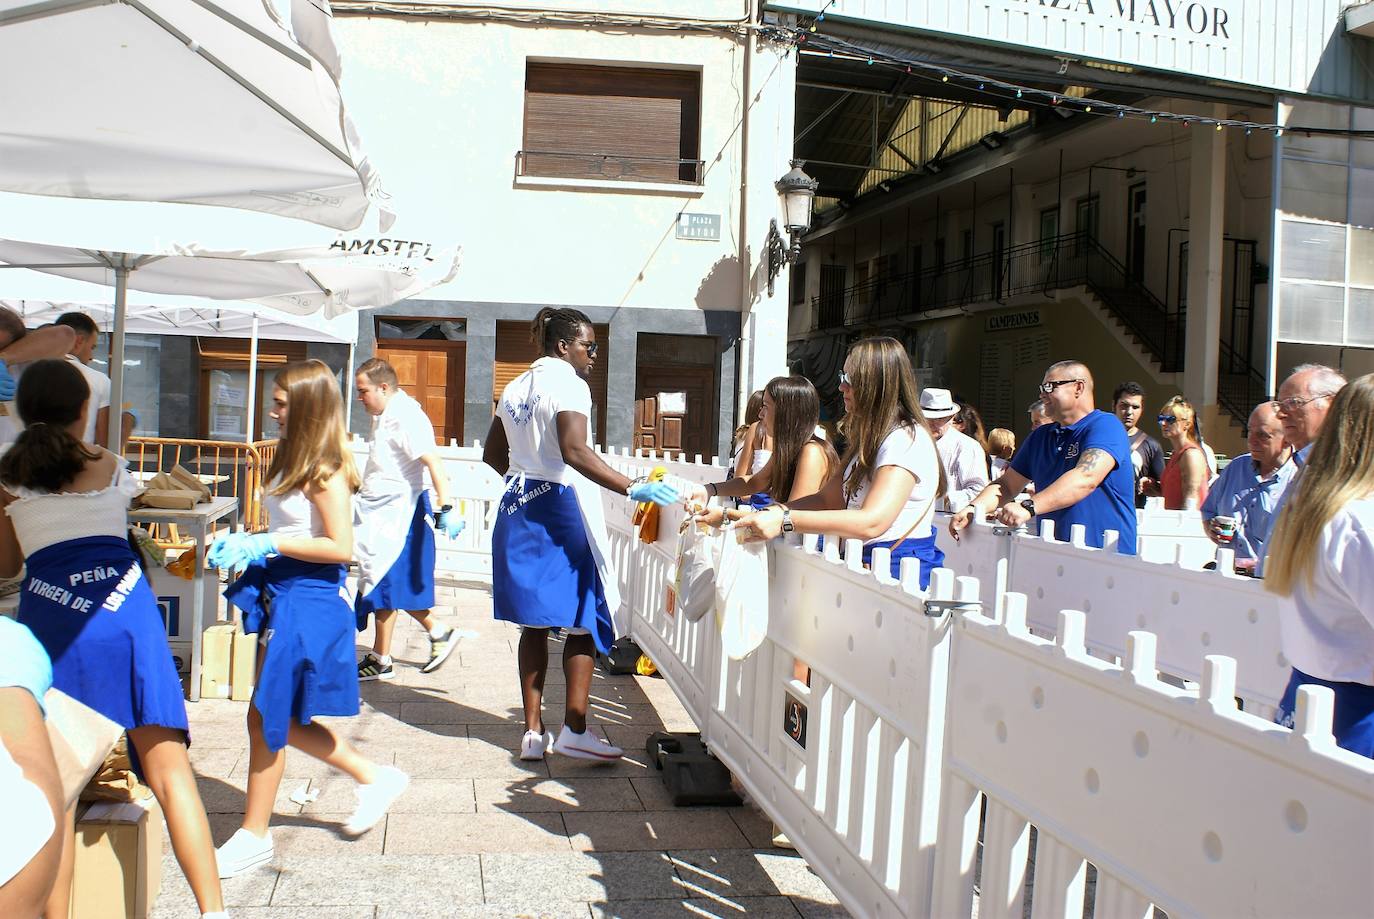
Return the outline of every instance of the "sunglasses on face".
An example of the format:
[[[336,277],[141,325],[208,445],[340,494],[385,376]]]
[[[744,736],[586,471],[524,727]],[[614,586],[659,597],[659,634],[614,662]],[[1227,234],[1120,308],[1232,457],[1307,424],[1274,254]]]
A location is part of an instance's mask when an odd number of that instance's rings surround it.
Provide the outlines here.
[[[849,374],[843,371],[839,372],[839,385],[852,385],[852,380]]]
[[[1160,425],[1176,423],[1177,419],[1175,415],[1164,415],[1162,414],[1157,416],[1157,421]]]
[[[1069,380],[1049,381],[1043,383],[1038,387],[1040,392],[1047,395],[1052,393],[1060,386],[1083,382],[1081,379],[1067,379]]]
[[[582,345],[586,348],[587,352],[590,356],[596,356],[599,346],[597,342],[579,339],[572,339],[571,341]]]

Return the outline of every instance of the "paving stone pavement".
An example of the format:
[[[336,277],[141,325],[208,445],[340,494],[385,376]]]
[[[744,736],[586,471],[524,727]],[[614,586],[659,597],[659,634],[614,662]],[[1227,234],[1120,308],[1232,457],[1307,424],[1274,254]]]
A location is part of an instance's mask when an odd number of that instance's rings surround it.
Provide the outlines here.
[[[546,762],[522,763],[514,754],[523,731],[517,687],[514,626],[492,621],[490,594],[481,588],[441,587],[437,618],[471,632],[445,666],[429,676],[418,672],[429,651],[425,634],[408,615],[397,624],[396,679],[363,684],[360,716],[326,721],[368,756],[409,771],[413,783],[382,823],[358,840],[344,838],[337,830],[353,806],[352,780],[296,751],[290,751],[274,820],[275,863],[224,885],[227,904],[234,919],[399,919],[413,917],[583,919],[658,919],[662,917],[844,917],[849,915],[799,856],[770,846],[771,823],[754,807],[675,809],[644,754],[643,741],[654,730],[696,730],[663,680],[596,673],[589,719],[603,736],[626,747],[626,759],[611,766],[551,757]],[[247,771],[245,703],[213,700],[188,705],[193,743],[190,751],[217,845],[240,824]],[[198,917],[193,898],[169,850],[153,919]],[[560,724],[564,692],[558,648],[551,646],[545,717],[550,725]],[[304,807],[291,801],[298,790],[318,795]],[[359,636],[359,650],[371,645],[371,632]]]

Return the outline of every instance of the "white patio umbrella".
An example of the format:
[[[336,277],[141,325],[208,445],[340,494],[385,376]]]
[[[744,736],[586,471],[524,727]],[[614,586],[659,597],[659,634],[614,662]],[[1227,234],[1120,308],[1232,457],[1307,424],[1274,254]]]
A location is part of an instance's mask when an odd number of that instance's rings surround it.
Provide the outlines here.
[[[114,320],[110,346],[111,405],[122,405],[122,381],[127,292],[130,288],[156,294],[182,294],[215,299],[245,301],[300,315],[320,312],[327,318],[353,310],[388,305],[454,278],[460,262],[459,250],[408,240],[376,239],[340,239],[330,246],[252,254],[240,252],[199,252],[188,248],[162,255],[100,251],[0,239],[0,268],[26,269],[115,287]],[[118,425],[111,425],[111,449],[118,449]]]
[[[55,196],[220,205],[303,219],[344,230],[360,226],[370,201],[380,202],[377,174],[364,154],[339,92],[340,61],[329,28],[329,9],[326,0],[278,0],[290,7],[291,28],[270,0],[0,0],[0,117],[0,190]],[[382,230],[390,226],[390,214],[382,213]]]

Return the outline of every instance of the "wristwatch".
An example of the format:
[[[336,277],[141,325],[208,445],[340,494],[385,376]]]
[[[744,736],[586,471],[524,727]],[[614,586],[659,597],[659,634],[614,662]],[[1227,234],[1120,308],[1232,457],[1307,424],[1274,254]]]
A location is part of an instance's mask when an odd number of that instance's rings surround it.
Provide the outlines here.
[[[453,505],[450,503],[446,503],[439,508],[439,513],[442,514],[449,512],[453,509]]]
[[[1028,498],[1020,501],[1020,506],[1024,508],[1032,517],[1036,516],[1036,511],[1034,503],[1032,499]]]
[[[792,521],[789,508],[783,507],[782,513],[781,529],[783,533],[790,533],[794,532],[795,528]]]

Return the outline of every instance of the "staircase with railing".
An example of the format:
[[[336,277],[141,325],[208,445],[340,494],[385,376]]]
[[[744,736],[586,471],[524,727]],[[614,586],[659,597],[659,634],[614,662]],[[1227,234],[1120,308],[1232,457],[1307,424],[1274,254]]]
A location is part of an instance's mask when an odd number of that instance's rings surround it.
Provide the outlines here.
[[[978,304],[1001,303],[1015,297],[1083,286],[1089,289],[1125,327],[1164,372],[1175,373],[1183,370],[1186,310],[1172,308],[1154,294],[1094,238],[1085,233],[1072,233],[898,276],[879,279],[813,298],[814,331],[858,330],[905,324],[938,310]],[[1222,341],[1218,403],[1243,424],[1252,406],[1265,396],[1264,378],[1247,358]]]

